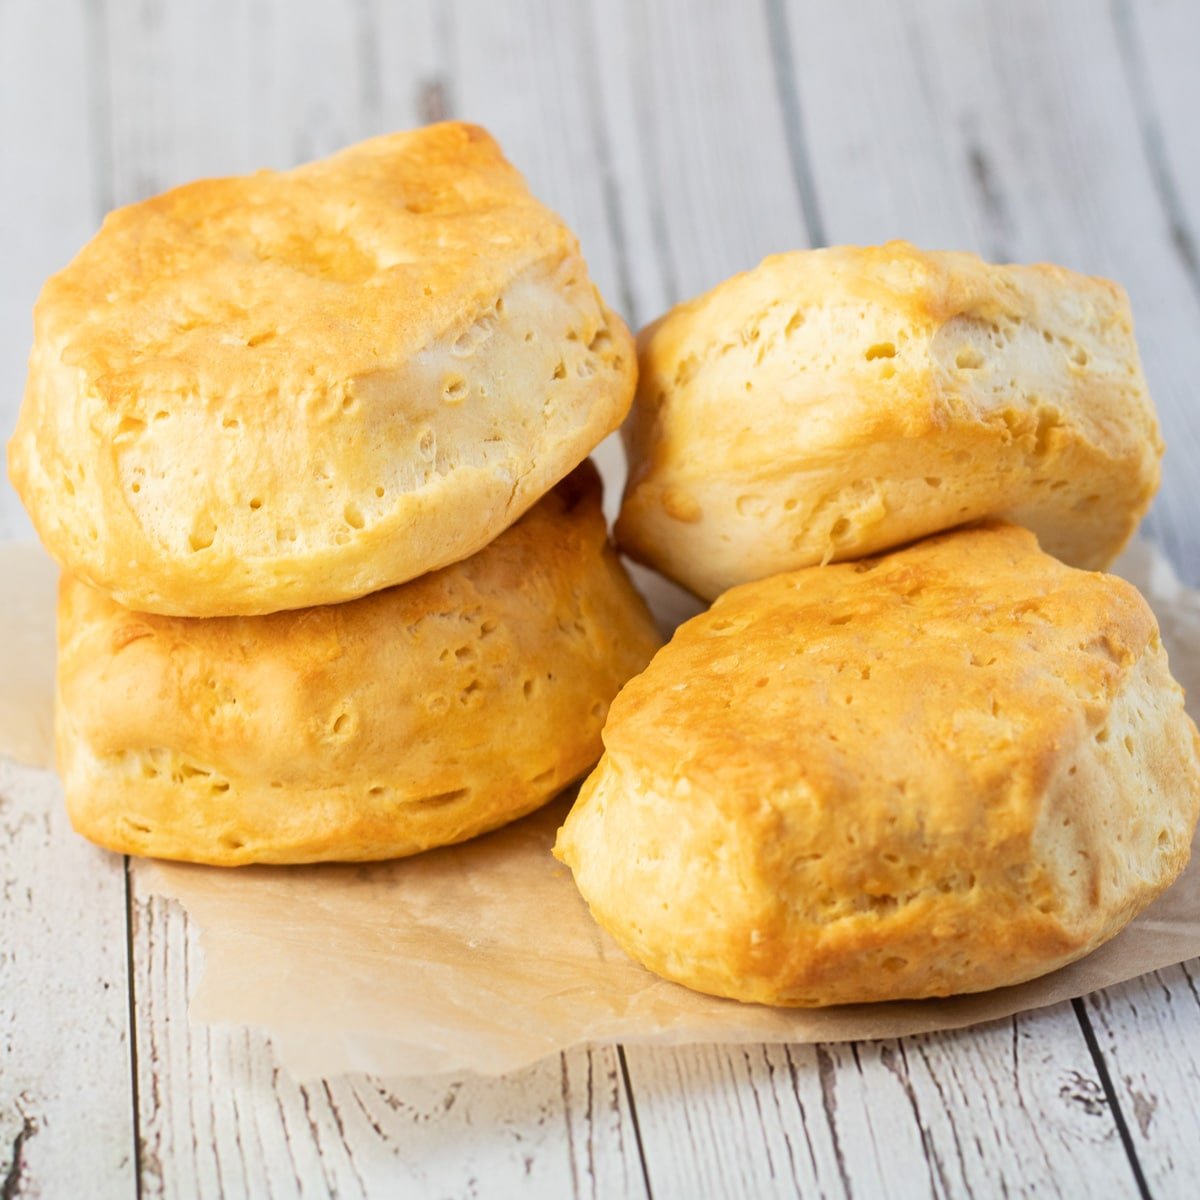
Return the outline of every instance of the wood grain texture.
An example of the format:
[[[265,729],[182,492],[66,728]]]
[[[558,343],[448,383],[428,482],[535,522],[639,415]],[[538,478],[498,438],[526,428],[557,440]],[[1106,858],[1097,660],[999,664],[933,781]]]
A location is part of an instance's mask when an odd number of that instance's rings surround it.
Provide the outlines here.
[[[796,2],[786,8],[799,103],[807,129],[817,192],[829,241],[871,243],[902,234],[926,246],[963,246],[993,257],[1052,261],[1119,280],[1131,293],[1145,368],[1168,441],[1162,492],[1147,524],[1189,583],[1200,583],[1200,531],[1194,519],[1192,464],[1200,458],[1200,417],[1192,398],[1200,363],[1200,303],[1154,183],[1111,9],[1086,0],[1050,4],[1023,0],[1001,6],[924,0],[900,6],[881,0],[852,0],[827,9]]]
[[[578,236],[592,277],[610,305],[632,322],[628,278],[602,134],[593,112],[594,80],[586,6],[546,0],[516,0],[504,5],[470,4],[446,9],[452,16],[441,23],[440,36],[443,58],[440,115],[483,123],[494,133],[509,159],[522,171],[537,197],[560,214]],[[594,452],[610,478],[624,478],[624,459],[615,434]],[[612,520],[619,503],[619,488],[610,486],[605,495],[605,512]]]
[[[601,84],[596,90],[616,182],[616,203],[627,238],[632,294],[641,300],[634,315],[639,324],[654,319],[667,306],[712,287],[729,275],[756,265],[767,253],[807,245],[807,232],[790,164],[783,120],[771,71],[771,45],[765,11],[758,5],[710,5],[701,12],[682,0],[645,5],[634,0],[612,5],[593,0],[594,47]]]
[[[590,131],[587,96],[577,69],[581,7],[548,0],[521,0],[517,3],[460,7],[448,39],[451,89],[454,116],[488,125],[513,163],[523,172],[536,196],[560,214],[579,237],[592,277],[605,295],[618,299],[620,290],[615,245],[607,218],[601,168]]]
[[[125,204],[197,177],[246,172],[265,166],[283,168],[329,153],[365,136],[421,123],[424,91],[438,73],[433,1],[399,6],[369,0],[343,5],[306,4],[302,15],[285,0],[220,0],[204,5],[141,4],[127,1],[107,4],[101,48],[107,62],[108,148],[113,203]]]
[[[657,1198],[735,1195],[803,1196],[1124,1196],[1134,1192],[1134,1180],[1102,1087],[1069,1005],[974,1029],[878,1043],[788,1047],[704,1048],[682,1053],[659,1049],[626,1050],[653,1192]]]
[[[143,1196],[180,1197],[225,1195],[279,1196],[480,1195],[503,1197],[536,1194],[596,1197],[643,1195],[643,1180],[636,1137],[615,1049],[572,1052],[503,1079],[384,1081],[363,1076],[299,1085],[276,1064],[269,1041],[257,1030],[190,1025],[186,1014],[188,993],[200,969],[201,953],[194,933],[180,907],[143,891],[135,865],[132,875],[141,1182]]]
[[[0,1194],[7,1200],[23,1197],[133,1197],[136,1191],[128,1026],[129,998],[126,968],[124,860],[94,848],[70,832],[58,783],[53,776],[0,760],[0,1024]]]
[[[1189,1200],[1196,1195],[1200,1171],[1200,1151],[1196,1148],[1197,1116],[1200,1112],[1200,960],[1192,960],[1089,996],[1084,1003],[1118,1100],[1128,1117],[1129,1134],[1145,1174],[1149,1193],[1160,1200]]]
[[[1196,47],[1200,45],[1200,7],[1190,0],[1114,0],[1113,9],[1119,50],[1122,56],[1151,177],[1168,220],[1170,235],[1195,292],[1200,296],[1200,142],[1195,133],[1195,114],[1200,111],[1200,74],[1196,69]]]

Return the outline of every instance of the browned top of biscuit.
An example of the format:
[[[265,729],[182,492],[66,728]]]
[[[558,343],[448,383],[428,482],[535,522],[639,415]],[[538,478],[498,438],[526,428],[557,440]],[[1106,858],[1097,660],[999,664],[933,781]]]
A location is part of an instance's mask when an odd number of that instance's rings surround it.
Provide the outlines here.
[[[1132,586],[1114,577],[1072,570],[1040,551],[1033,535],[1015,526],[993,523],[939,537],[880,558],[789,573],[733,589],[677,632],[669,648],[620,693],[605,731],[605,747],[615,756],[670,765],[671,772],[720,785],[719,794],[755,805],[765,790],[808,788],[823,798],[821,821],[841,821],[837,796],[853,800],[860,819],[870,823],[872,796],[882,808],[910,774],[934,792],[922,818],[957,827],[997,796],[1038,795],[1080,711],[1077,697],[1101,709],[1157,632],[1153,614]]]
[[[575,245],[569,230],[535,200],[489,134],[479,127],[452,122],[373,138],[329,158],[292,169],[194,182],[110,213],[99,235],[66,268],[48,282],[36,306],[36,337],[61,341],[64,361],[82,370],[92,386],[114,403],[149,392],[206,396],[252,392],[266,385],[282,394],[312,391],[326,371],[343,380],[403,359],[423,345],[431,329],[446,328],[483,298],[489,300],[530,264]]]

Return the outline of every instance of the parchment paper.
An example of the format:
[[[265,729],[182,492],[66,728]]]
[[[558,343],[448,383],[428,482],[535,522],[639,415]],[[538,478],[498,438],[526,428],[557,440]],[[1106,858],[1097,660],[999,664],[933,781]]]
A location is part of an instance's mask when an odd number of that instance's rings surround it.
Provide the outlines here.
[[[568,874],[549,854],[555,831],[570,803],[569,795],[515,826],[465,845],[390,864],[225,870],[145,862],[136,864],[141,883],[182,903],[200,931],[207,966],[191,1007],[195,1020],[263,1026],[290,1072],[303,1079],[352,1072],[394,1075],[507,1072],[566,1047],[586,1043],[807,1042],[881,1038],[973,1024],[1052,1004],[1200,954],[1200,855],[1170,890],[1118,937],[1080,963],[1028,984],[967,997],[819,1010],[778,1010],[709,998],[660,980],[627,958],[592,921]],[[29,731],[46,731],[52,672],[49,570],[39,550],[5,546],[0,560],[0,751],[42,762],[47,748]],[[1200,693],[1200,594],[1184,589],[1158,551],[1141,542],[1125,555],[1116,569],[1143,589],[1158,615],[1175,674],[1189,691],[1193,716]],[[690,601],[644,574],[664,626],[686,613]]]
[[[58,571],[51,559],[35,545],[0,544],[0,753],[32,767],[50,768],[53,764],[53,670],[55,651],[54,617]]]

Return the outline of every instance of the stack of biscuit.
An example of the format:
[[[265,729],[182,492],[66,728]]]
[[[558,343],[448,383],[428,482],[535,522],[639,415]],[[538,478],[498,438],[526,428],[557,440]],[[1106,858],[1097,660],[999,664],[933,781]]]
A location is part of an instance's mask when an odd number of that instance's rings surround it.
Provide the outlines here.
[[[780,255],[665,315],[634,342],[594,289],[570,231],[538,203],[483,130],[452,122],[370,141],[294,171],[196,183],[118,212],[38,300],[28,387],[9,455],[10,475],[63,574],[59,609],[57,752],[71,817],[81,833],[115,850],[225,865],[390,858],[465,839],[530,812],[594,766],[555,846],[599,922],[650,969],[695,989],[743,1000],[804,1006],[942,995],[1020,982],[1077,958],[1119,930],[1182,870],[1200,808],[1200,745],[1146,603],[1130,585],[1099,573],[1132,534],[1156,492],[1162,447],[1122,291],[1055,267],[1001,267],[897,244]],[[627,417],[630,470],[616,535],[625,552],[714,603],[660,650],[654,624],[609,543],[590,451]]]
[[[93,240],[39,297],[27,390],[9,453],[9,472],[45,544],[60,564],[57,749],[70,815],[79,832],[114,850],[224,865],[388,858],[467,838],[532,811],[596,763],[608,703],[660,644],[651,619],[609,544],[590,450],[622,421],[634,396],[635,356],[630,334],[597,294],[570,230],[535,200],[486,132],[451,123],[377,139],[289,172],[198,182],[113,213]]]
[[[685,626],[614,702],[604,734],[605,756],[584,786],[555,846],[599,922],[652,971],[704,992],[749,1001],[802,1006],[938,996],[1022,982],[1078,958],[1117,932],[1183,870],[1200,808],[1200,745],[1146,602],[1128,583],[1099,573],[1129,539],[1156,491],[1162,443],[1139,363],[1127,298],[1117,286],[1049,266],[991,266],[968,254],[923,253],[901,243],[780,255],[669,313],[641,334],[638,394],[625,432],[631,468],[616,534],[625,551],[716,603]]]

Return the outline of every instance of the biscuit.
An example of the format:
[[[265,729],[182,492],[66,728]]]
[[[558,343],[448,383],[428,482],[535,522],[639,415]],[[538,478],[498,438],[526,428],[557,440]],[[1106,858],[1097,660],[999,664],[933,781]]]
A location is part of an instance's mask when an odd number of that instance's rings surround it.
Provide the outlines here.
[[[972,992],[1031,979],[1080,957],[1117,932],[1182,871],[1200,806],[1200,743],[1167,664],[1152,612],[1134,588],[1121,580],[1068,568],[1039,550],[1031,532],[995,524],[946,534],[879,559],[788,573],[733,589],[688,624],[614,700],[604,734],[605,753],[563,826],[556,847],[599,923],[649,969],[697,990],[746,1001],[811,1006]]]
[[[644,666],[660,642],[651,618],[608,542],[595,469],[588,463],[572,474],[496,541],[469,559],[413,581],[346,604],[254,617],[194,619],[132,613],[73,577],[64,577],[60,591],[57,748],[70,817],[79,833],[118,852],[226,865],[390,858],[469,838],[536,809],[596,762],[607,706],[625,680]]]
[[[633,396],[635,365],[632,338],[593,287],[573,234],[533,197],[487,133],[469,125],[449,123],[373,139],[295,170],[197,182],[109,214],[99,235],[40,294],[26,393],[9,454],[10,474],[45,544],[63,567],[134,610],[192,616],[252,614],[344,601],[415,577],[479,551],[578,463],[623,419]]]
[[[813,564],[859,558],[981,517],[1003,517],[1034,530],[1046,551],[1074,565],[1096,569],[1109,563],[1132,533],[1158,487],[1162,442],[1139,362],[1127,297],[1117,285],[1052,266],[992,266],[967,253],[926,253],[897,241],[878,248],[844,247],[779,255],[667,314],[640,337],[638,393],[625,431],[631,471],[615,535],[624,551],[709,599],[734,584]]]

